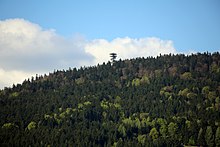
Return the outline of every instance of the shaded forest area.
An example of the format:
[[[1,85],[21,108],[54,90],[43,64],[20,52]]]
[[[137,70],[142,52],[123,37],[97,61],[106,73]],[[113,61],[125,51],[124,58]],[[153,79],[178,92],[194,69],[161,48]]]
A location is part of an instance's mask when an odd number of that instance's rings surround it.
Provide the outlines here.
[[[220,146],[220,56],[218,52],[213,54],[207,53],[200,53],[189,55],[165,55],[156,57],[140,58],[105,63],[91,67],[71,68],[67,70],[57,71],[48,75],[34,77],[25,81],[21,84],[15,85],[11,88],[6,88],[0,91],[0,146],[99,146],[180,146],[185,145]]]

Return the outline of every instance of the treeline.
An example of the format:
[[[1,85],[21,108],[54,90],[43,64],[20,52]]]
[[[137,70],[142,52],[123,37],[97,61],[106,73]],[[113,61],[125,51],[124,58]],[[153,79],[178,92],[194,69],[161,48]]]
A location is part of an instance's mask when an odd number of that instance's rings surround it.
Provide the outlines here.
[[[212,54],[208,53],[201,53],[189,55],[165,55],[156,57],[140,58],[110,62],[91,67],[71,68],[67,70],[55,71],[47,75],[34,77],[26,80],[21,84],[15,85],[11,88],[6,88],[0,91],[0,146],[178,146],[189,145],[214,146],[220,146],[220,54],[217,52]]]

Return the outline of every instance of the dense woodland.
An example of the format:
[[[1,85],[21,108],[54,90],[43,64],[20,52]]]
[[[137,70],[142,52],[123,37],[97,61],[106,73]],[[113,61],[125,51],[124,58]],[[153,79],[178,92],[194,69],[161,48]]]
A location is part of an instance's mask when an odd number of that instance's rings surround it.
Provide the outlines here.
[[[37,76],[26,80],[22,83],[0,91],[0,146],[94,146],[181,146],[185,145],[220,146],[220,53],[200,53],[189,55],[161,55],[157,57],[140,58],[110,62],[95,66],[90,67],[72,68],[60,71],[56,70],[52,73],[42,76]]]

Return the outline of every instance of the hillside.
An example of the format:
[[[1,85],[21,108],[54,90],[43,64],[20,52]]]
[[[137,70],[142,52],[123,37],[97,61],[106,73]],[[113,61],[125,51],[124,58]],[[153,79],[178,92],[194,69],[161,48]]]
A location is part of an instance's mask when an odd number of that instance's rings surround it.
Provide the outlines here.
[[[25,81],[21,84],[15,85],[11,88],[6,88],[0,91],[0,146],[106,146],[174,146],[187,145],[220,146],[220,53],[199,53],[191,55],[167,55],[159,56],[155,58],[151,57],[115,61],[112,65],[110,62],[92,67],[83,67],[79,69],[73,68],[67,70],[57,71],[48,75],[34,77]]]

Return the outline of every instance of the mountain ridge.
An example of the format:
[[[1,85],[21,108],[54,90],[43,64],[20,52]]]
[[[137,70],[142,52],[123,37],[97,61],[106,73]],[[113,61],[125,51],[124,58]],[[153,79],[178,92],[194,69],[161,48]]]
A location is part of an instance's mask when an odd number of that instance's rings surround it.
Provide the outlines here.
[[[0,127],[1,125],[0,141],[1,145],[7,145],[26,146],[30,145],[37,146],[44,146],[48,145],[55,146],[147,146],[180,146],[181,144],[198,145],[218,146],[220,138],[220,103],[219,99],[220,91],[220,56],[217,51],[216,53],[200,53],[189,55],[180,54],[176,55],[161,55],[157,57],[140,58],[114,61],[95,66],[76,68],[60,71],[55,71],[49,75],[32,77],[21,84],[13,85],[13,88],[6,88],[0,91]]]

